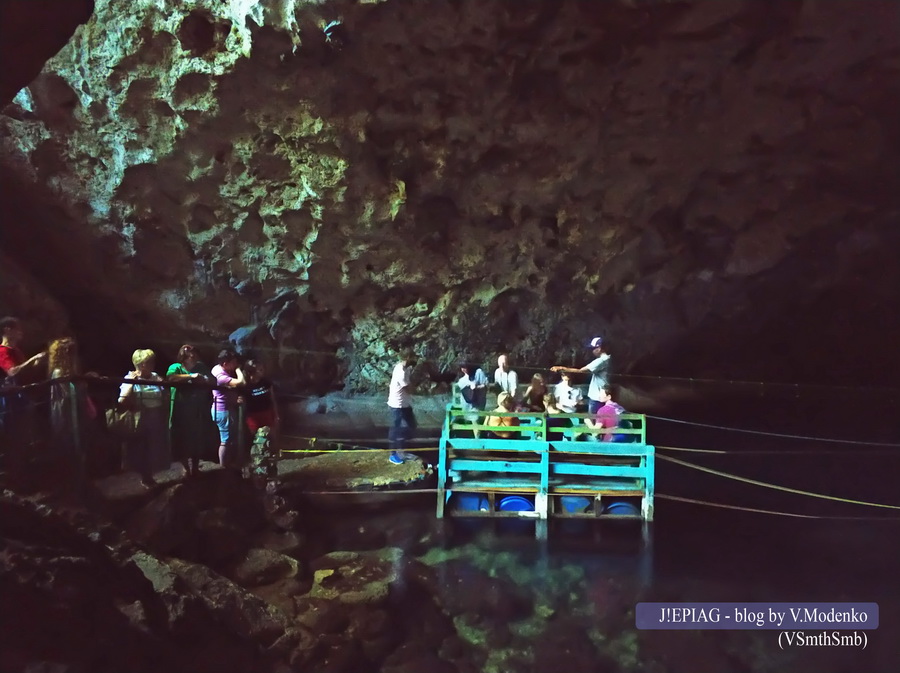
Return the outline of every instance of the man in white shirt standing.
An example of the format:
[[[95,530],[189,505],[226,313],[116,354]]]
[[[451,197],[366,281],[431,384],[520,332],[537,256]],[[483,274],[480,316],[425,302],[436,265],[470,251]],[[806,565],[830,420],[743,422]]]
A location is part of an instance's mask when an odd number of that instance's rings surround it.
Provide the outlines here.
[[[604,398],[603,389],[608,383],[608,376],[610,360],[610,355],[603,349],[603,342],[601,337],[595,337],[589,343],[594,359],[586,365],[580,369],[562,366],[552,366],[550,371],[571,373],[590,372],[591,376],[588,392],[588,413],[595,414],[604,403],[601,398]]]
[[[389,459],[392,464],[400,464],[407,460],[414,460],[413,456],[405,452],[405,444],[412,430],[418,426],[411,405],[411,373],[417,362],[417,356],[412,352],[406,350],[401,361],[396,364],[392,372],[387,403],[391,410],[391,426],[389,432],[389,444],[391,451]]]
[[[494,374],[494,382],[498,389],[497,393],[506,392],[511,396],[514,402],[517,401],[517,390],[518,382],[517,373],[510,369],[508,354],[501,354],[498,358],[498,367]]]

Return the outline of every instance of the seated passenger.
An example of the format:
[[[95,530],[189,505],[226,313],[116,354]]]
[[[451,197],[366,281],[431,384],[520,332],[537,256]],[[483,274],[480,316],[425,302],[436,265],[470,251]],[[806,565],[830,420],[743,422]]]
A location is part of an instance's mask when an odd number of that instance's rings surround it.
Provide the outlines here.
[[[498,358],[498,367],[494,374],[494,384],[498,393],[503,392],[509,393],[515,401],[517,397],[518,377],[517,372],[510,368],[509,357],[505,354],[501,354]]]
[[[578,413],[578,407],[582,405],[583,395],[581,390],[572,386],[569,372],[564,371],[560,373],[562,379],[560,383],[556,385],[554,392],[558,407],[562,413]]]
[[[488,381],[487,377],[481,368],[467,362],[459,362],[461,377],[457,383],[462,399],[462,409],[467,412],[465,419],[473,425],[480,425],[484,417],[472,412],[482,411],[486,409]],[[478,437],[480,431],[474,430],[474,437]]]
[[[519,426],[519,419],[514,416],[488,416],[484,424],[498,428]],[[498,407],[492,411],[498,413],[511,412],[515,411],[515,406],[513,397],[506,392],[501,392],[497,397]],[[518,431],[505,430],[495,429],[491,434],[497,438],[504,439],[516,439],[520,436]]]
[[[598,399],[601,403],[593,420],[587,419],[587,424],[596,429],[613,428],[619,427],[621,414],[626,410],[613,400],[611,387],[607,384],[602,387],[599,392]],[[616,434],[610,432],[602,434],[598,433],[593,436],[599,441],[612,442],[626,442],[630,440],[631,435],[625,434]]]
[[[544,398],[544,404],[546,412],[549,416],[547,420],[547,441],[562,441],[564,438],[564,434],[553,429],[560,428],[571,427],[571,423],[570,419],[552,417],[554,415],[563,413],[557,405],[556,399],[553,395],[548,393]]]
[[[523,411],[545,412],[544,401],[545,397],[548,393],[547,387],[541,374],[534,374],[529,385],[524,394],[522,402],[520,406]]]

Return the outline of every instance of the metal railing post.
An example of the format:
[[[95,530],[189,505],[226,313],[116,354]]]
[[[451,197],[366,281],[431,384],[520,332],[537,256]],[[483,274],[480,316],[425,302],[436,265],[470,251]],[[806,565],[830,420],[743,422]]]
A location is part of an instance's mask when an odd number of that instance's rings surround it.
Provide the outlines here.
[[[80,401],[76,384],[70,380],[67,385],[71,403],[71,419],[72,449],[74,450],[76,491],[80,496],[83,495],[85,486],[85,459],[81,437],[79,415]]]

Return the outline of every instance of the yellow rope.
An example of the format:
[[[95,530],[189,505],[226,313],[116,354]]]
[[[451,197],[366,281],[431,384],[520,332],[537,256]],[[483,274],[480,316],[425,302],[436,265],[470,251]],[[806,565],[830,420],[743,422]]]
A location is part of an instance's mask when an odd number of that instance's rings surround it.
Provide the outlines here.
[[[718,476],[754,485],[790,493],[839,502],[896,510],[900,510],[900,506],[887,504],[856,500],[801,490],[752,479],[704,467],[665,455],[657,455],[659,459]]]

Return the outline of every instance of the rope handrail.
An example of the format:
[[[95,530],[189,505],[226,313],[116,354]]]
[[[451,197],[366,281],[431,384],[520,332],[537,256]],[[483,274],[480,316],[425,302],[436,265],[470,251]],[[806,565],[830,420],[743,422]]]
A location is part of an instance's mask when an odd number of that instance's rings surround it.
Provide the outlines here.
[[[878,521],[900,521],[900,517],[849,516],[825,515],[814,515],[763,509],[719,503],[683,497],[657,493],[656,498],[691,504],[696,504],[718,508],[741,511],[807,519],[828,520]]]
[[[876,446],[900,448],[900,443],[884,442],[875,442],[833,438],[828,438],[781,433],[723,426],[679,419],[657,416],[648,414],[647,418],[680,424],[716,429],[788,439],[794,439],[835,443],[842,443],[865,446]]]
[[[711,455],[743,456],[760,455],[811,455],[815,456],[826,455],[855,456],[863,454],[868,455],[879,454],[894,455],[898,452],[888,448],[880,448],[855,450],[851,451],[847,450],[795,449],[758,449],[736,450],[701,449],[695,448],[655,445],[657,450],[675,451],[706,454]]]
[[[793,488],[740,476],[706,467],[661,454],[657,456],[659,459],[710,474],[737,481],[775,490],[827,500],[894,510],[900,510],[900,505],[884,504],[839,497]]]
[[[627,379],[635,379],[682,382],[692,384],[696,383],[752,387],[774,387],[797,390],[802,389],[845,390],[900,393],[900,388],[884,386],[859,386],[853,387],[844,385],[766,381],[748,381],[733,379],[715,379],[683,376],[621,373],[610,374],[610,380]],[[354,352],[353,346],[330,350],[315,350],[282,345],[277,347],[269,346],[254,346],[249,349],[254,352],[318,356],[339,359],[347,357]],[[542,363],[525,362],[516,360],[512,369],[525,371],[549,372],[551,367]],[[191,342],[196,346],[208,348],[212,351],[217,351],[232,342],[225,340],[195,340]],[[157,344],[173,345],[173,350],[185,342],[166,339],[156,339]],[[492,360],[483,362],[481,367],[489,376],[495,365]],[[572,361],[573,355],[568,355],[560,359]],[[445,367],[452,368],[453,364],[447,363]],[[389,369],[385,380],[389,378]]]
[[[171,388],[189,388],[194,389],[200,387],[212,390],[226,390],[233,391],[237,389],[220,385],[199,378],[190,380],[176,381],[170,381],[163,378],[159,380],[91,375],[75,375],[55,378],[19,386],[11,385],[0,387],[0,397],[33,390],[37,390],[67,383],[107,384],[112,385],[130,384]],[[249,383],[245,384],[249,388]]]

